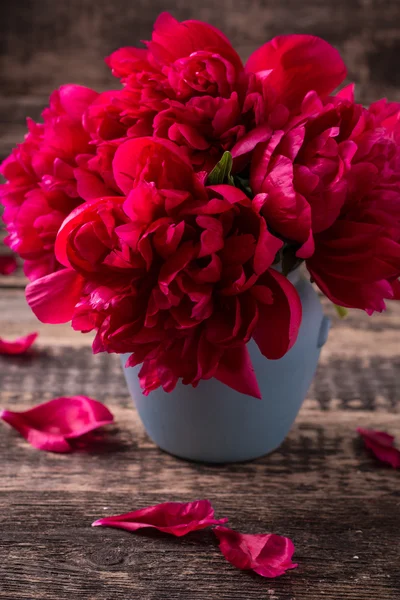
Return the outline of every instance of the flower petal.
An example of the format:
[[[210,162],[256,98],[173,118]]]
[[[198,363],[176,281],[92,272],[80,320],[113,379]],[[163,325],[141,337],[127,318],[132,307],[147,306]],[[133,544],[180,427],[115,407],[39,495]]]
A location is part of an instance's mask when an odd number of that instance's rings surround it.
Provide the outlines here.
[[[225,350],[224,354],[220,360],[214,377],[221,382],[227,385],[238,392],[252,396],[261,400],[261,394],[253,367],[246,345],[243,344],[239,347]]]
[[[191,163],[181,148],[169,140],[146,137],[141,138],[131,139],[121,144],[116,151],[112,164],[114,177],[117,184],[124,194],[128,194],[137,182],[138,176],[143,177],[146,181],[146,168],[151,161],[157,162],[158,156],[163,156],[166,162],[163,166],[161,173],[156,173],[151,169],[148,176],[152,182],[161,183],[156,180],[157,176],[160,180],[168,169],[170,178],[184,178],[181,186],[176,185],[176,189],[184,189],[185,185],[185,178],[194,178]]]
[[[358,427],[357,431],[362,438],[366,447],[370,449],[377,458],[381,461],[389,464],[395,469],[400,468],[400,450],[394,447],[394,437],[384,432],[380,431],[363,429]]]
[[[310,35],[283,35],[274,38],[258,49],[251,55],[246,64],[246,71],[255,73],[272,70],[267,77],[268,84],[272,86],[278,95],[278,101],[289,107],[299,106],[307,92],[314,91],[319,95],[326,96],[342,83],[346,76],[347,70],[339,52],[323,39]]]
[[[17,264],[16,260],[14,256],[0,256],[0,275],[9,275],[13,273],[17,268]]]
[[[302,308],[300,299],[296,289],[288,279],[273,269],[269,270],[258,283],[262,283],[273,292],[272,302],[259,302],[259,319],[253,334],[254,339],[259,347],[262,354],[269,359],[279,359],[293,346],[296,341],[302,318]],[[256,297],[260,299],[259,289]]]
[[[262,576],[269,578],[274,578],[283,574],[290,569],[296,568],[298,565],[292,562],[292,556],[295,550],[293,542],[288,538],[273,534],[243,534],[224,527],[216,527],[213,531],[219,540],[221,551],[227,560],[236,567],[243,570],[252,570]]]
[[[160,14],[155,23],[152,39],[147,45],[155,57],[162,62],[170,63],[178,59],[183,58],[199,51],[206,51],[220,54],[230,60],[238,70],[242,69],[241,59],[233,48],[230,42],[223,33],[213,26],[203,22],[195,20],[190,20],[179,22],[168,13],[165,12]]]
[[[67,84],[59,87],[59,99],[62,107],[70,118],[75,121],[81,122],[82,116],[90,104],[97,98],[99,94],[90,88],[74,84]]]
[[[13,355],[19,355],[25,353],[32,345],[36,339],[39,334],[35,332],[26,336],[18,338],[17,340],[11,341],[7,341],[1,338],[0,339],[0,354]]]
[[[100,427],[113,422],[113,414],[101,403],[85,396],[73,396],[56,398],[24,412],[15,412],[4,410],[0,412],[0,417],[15,429],[35,448],[52,452],[69,452],[71,448],[69,440],[75,439]]]
[[[54,324],[67,322],[72,319],[75,306],[80,298],[83,282],[83,278],[72,269],[65,269],[43,277],[29,284],[26,289],[26,297],[29,305],[34,313],[41,322]]]
[[[208,500],[199,500],[187,503],[169,502],[160,504],[141,509],[125,514],[103,518],[94,522],[91,526],[104,526],[122,529],[133,532],[143,528],[154,528],[162,532],[174,535],[180,537],[197,530],[203,529],[209,526],[228,522],[226,518],[216,520],[214,517],[214,510]]]

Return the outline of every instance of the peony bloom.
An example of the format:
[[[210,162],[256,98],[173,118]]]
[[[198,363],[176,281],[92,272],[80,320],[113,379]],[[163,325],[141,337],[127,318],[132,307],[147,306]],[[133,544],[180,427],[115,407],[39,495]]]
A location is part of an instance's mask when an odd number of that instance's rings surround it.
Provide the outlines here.
[[[121,79],[124,85],[123,89],[105,92],[91,105],[85,116],[85,127],[100,149],[104,143],[110,153],[125,139],[152,135],[170,140],[185,148],[196,170],[210,170],[219,160],[224,150],[229,150],[245,132],[251,118],[243,115],[245,98],[250,78],[245,72],[241,60],[227,38],[215,28],[202,22],[193,20],[180,23],[167,13],[163,13],[156,21],[151,41],[146,42],[146,49],[128,47],[117,50],[106,60],[114,75]],[[80,165],[77,174],[78,181],[87,177],[85,165]],[[111,169],[104,164],[101,176],[110,176]]]
[[[341,124],[338,136],[346,136],[355,148],[349,169],[346,175],[347,184],[346,199],[339,216],[331,226],[315,235],[315,253],[307,262],[308,269],[321,290],[335,303],[346,307],[361,308],[370,313],[385,310],[385,299],[400,299],[400,287],[398,279],[400,275],[400,104],[383,100],[372,105],[368,110],[355,105],[353,121]]]
[[[25,260],[25,273],[32,280],[57,270],[60,266],[54,255],[54,243],[59,228],[65,217],[83,201],[78,192],[74,172],[77,154],[86,153],[93,153],[89,136],[82,127],[82,117],[88,106],[97,95],[94,91],[80,86],[66,85],[53,93],[50,99],[50,106],[43,111],[44,124],[38,124],[28,119],[28,132],[23,143],[19,145],[3,163],[0,172],[8,182],[0,187],[0,199],[5,208],[3,217],[9,234],[5,242]]]
[[[322,98],[329,96],[344,80],[347,74],[347,69],[338,51],[323,39],[309,35],[283,35],[274,38],[255,51],[249,58],[246,64],[246,72],[255,73],[264,86],[264,97],[266,102],[284,105],[292,111],[296,111],[300,106],[306,94],[311,91],[315,91]]]
[[[103,197],[80,206],[65,220],[57,237],[56,249],[57,259],[68,268],[70,302],[59,281],[65,274],[55,274],[28,286],[27,299],[37,316],[47,322],[72,319],[73,327],[82,331],[97,330],[93,350],[131,354],[128,364],[132,366],[143,363],[139,376],[145,394],[160,386],[170,392],[179,380],[196,386],[200,379],[216,378],[243,393],[259,396],[258,387],[245,344],[253,337],[264,355],[269,358],[280,358],[295,342],[301,318],[301,305],[296,290],[286,278],[270,268],[283,243],[268,231],[265,219],[260,214],[262,198],[251,200],[237,188],[228,185],[204,186],[195,174],[191,164],[182,149],[168,141],[151,138],[138,138],[124,143],[118,148],[113,164],[114,177],[124,197]],[[55,301],[63,289],[64,297],[60,315]]]
[[[348,86],[336,96],[322,99],[313,91],[307,94],[296,114],[289,114],[281,129],[272,132],[269,139],[258,143],[251,156],[250,183],[253,193],[265,195],[261,211],[272,231],[283,239],[299,259],[305,259],[311,275],[323,292],[334,302],[342,306],[365,309],[369,312],[382,311],[385,307],[384,299],[400,297],[399,283],[400,265],[399,195],[400,191],[399,112],[400,105],[383,101],[376,103],[368,110],[353,101],[353,86]],[[240,157],[249,150],[247,146],[240,142],[233,150],[234,157]]]
[[[307,258],[314,253],[313,235],[328,228],[338,217],[345,201],[348,185],[346,177],[349,171],[351,161],[357,149],[356,144],[348,138],[348,131],[351,131],[360,116],[361,107],[345,99],[339,98],[330,99],[323,102],[313,91],[306,95],[297,115],[288,117],[282,128],[274,131],[268,141],[259,143],[254,150],[251,161],[250,184],[253,192],[267,194],[263,212],[272,230],[288,241],[298,245],[297,256]],[[241,153],[241,148],[237,147],[233,152],[234,157]]]

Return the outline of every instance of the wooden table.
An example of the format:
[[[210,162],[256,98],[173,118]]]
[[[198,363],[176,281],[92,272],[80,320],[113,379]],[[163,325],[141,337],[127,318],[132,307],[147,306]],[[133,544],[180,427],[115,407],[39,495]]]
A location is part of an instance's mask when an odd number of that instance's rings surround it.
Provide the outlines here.
[[[108,429],[105,445],[95,445],[91,451],[62,455],[40,452],[30,447],[15,431],[0,422],[0,598],[6,600],[350,600],[400,600],[400,473],[381,465],[364,450],[354,430],[358,426],[382,428],[400,437],[399,399],[400,395],[400,304],[390,306],[386,314],[370,318],[355,311],[345,322],[336,319],[314,383],[294,427],[284,445],[272,455],[247,464],[215,466],[188,463],[161,452],[146,436],[128,395],[117,357],[91,354],[90,337],[74,333],[68,326],[47,326],[37,323],[25,303],[21,276],[9,276],[0,280],[0,335],[7,338],[37,330],[41,334],[30,356],[0,358],[0,405],[19,410],[55,396],[85,394],[106,402],[116,416],[116,424]],[[269,580],[235,569],[221,556],[212,532],[198,532],[180,540],[158,534],[131,534],[122,531],[89,527],[98,518],[169,500],[186,501],[198,498],[210,498],[219,516],[229,516],[232,527],[247,532],[273,532],[292,537],[297,548],[295,558],[300,567],[278,579]]]

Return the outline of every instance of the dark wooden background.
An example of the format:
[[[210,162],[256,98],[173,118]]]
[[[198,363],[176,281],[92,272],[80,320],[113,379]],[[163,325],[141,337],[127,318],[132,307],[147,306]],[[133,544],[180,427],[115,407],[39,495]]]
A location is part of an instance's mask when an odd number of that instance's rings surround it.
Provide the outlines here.
[[[195,18],[207,21],[219,27],[225,32],[244,59],[258,46],[273,36],[288,32],[310,33],[322,36],[340,49],[348,65],[350,78],[358,83],[358,99],[366,103],[383,95],[400,101],[400,0],[106,0],[4,0],[0,21],[0,153],[4,155],[24,132],[23,124],[26,114],[37,118],[51,90],[63,83],[74,82],[91,86],[101,90],[116,84],[103,62],[104,57],[120,45],[137,45],[141,39],[149,39],[154,20],[161,11],[168,10],[179,19]]]

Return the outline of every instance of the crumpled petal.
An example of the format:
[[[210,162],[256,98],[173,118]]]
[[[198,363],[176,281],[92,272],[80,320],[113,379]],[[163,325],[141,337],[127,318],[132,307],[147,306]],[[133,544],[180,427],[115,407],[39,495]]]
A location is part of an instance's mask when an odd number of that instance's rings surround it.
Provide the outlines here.
[[[236,567],[243,570],[252,570],[263,577],[270,578],[274,578],[284,574],[287,570],[295,568],[299,565],[292,562],[292,556],[295,550],[293,542],[288,538],[274,534],[243,534],[224,527],[216,527],[213,531],[219,540],[221,551],[227,560]]]
[[[103,518],[93,522],[92,527],[101,526],[112,527],[126,530],[132,532],[145,528],[154,528],[162,532],[174,535],[180,537],[197,530],[203,529],[212,525],[216,525],[228,522],[226,518],[216,520],[214,517],[214,510],[208,500],[199,500],[187,503],[169,502],[160,504],[141,509],[125,514]]]
[[[13,273],[17,268],[17,264],[16,260],[14,256],[0,256],[0,275],[9,275]]]
[[[101,403],[85,396],[73,396],[71,397],[60,397],[38,405],[24,412],[15,412],[4,410],[0,412],[0,418],[16,429],[33,447],[46,451],[63,453],[71,451],[70,440],[76,439],[100,427],[113,422],[113,414]]]
[[[258,533],[254,534],[244,533],[240,533],[226,527],[217,527],[213,530],[219,541],[219,546],[223,555],[233,566],[239,569],[254,571],[263,577],[273,578],[283,574],[289,569],[295,569],[298,565],[292,562],[292,557],[295,550],[292,540],[288,538],[272,533]]]
[[[394,447],[394,437],[384,432],[375,430],[369,430],[362,428],[357,428],[357,431],[362,438],[366,447],[370,449],[377,458],[381,461],[389,464],[395,469],[400,468],[400,450]]]
[[[0,338],[0,354],[15,355],[19,355],[24,353],[32,346],[38,335],[37,331],[25,336],[21,337],[13,341],[8,341]]]
[[[84,279],[72,269],[64,269],[43,277],[29,284],[26,289],[26,298],[29,305],[36,316],[41,322],[54,324],[67,322],[71,320],[74,309],[80,297]]]

